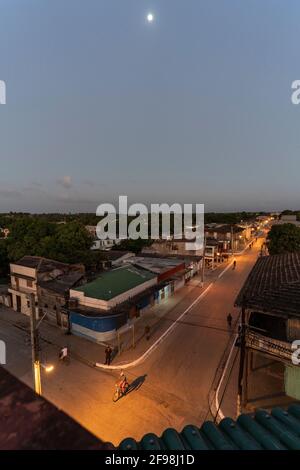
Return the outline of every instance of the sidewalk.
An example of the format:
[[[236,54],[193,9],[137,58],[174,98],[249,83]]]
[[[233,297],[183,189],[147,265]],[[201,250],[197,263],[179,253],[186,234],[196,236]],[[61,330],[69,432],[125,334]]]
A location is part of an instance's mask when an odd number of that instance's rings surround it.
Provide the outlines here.
[[[98,344],[79,336],[67,335],[57,326],[42,321],[39,328],[41,341],[41,346],[43,350],[43,343],[57,346],[57,354],[61,347],[67,346],[73,358],[92,367],[99,367],[105,369],[116,369],[132,367],[147,357],[172,330],[193,305],[207,292],[211,285],[231,263],[225,262],[212,271],[206,271],[204,286],[201,288],[201,279],[199,275],[190,280],[186,285],[173,295],[158,305],[151,307],[143,313],[141,317],[135,320],[135,347],[133,348],[132,329],[120,335],[121,354],[118,354],[118,343],[117,338],[110,343],[113,348],[113,355],[111,367],[104,365],[105,355],[105,344]],[[16,327],[26,331],[30,342],[30,318],[6,307],[0,306],[0,320],[11,323]],[[149,340],[146,340],[145,327],[150,326]]]

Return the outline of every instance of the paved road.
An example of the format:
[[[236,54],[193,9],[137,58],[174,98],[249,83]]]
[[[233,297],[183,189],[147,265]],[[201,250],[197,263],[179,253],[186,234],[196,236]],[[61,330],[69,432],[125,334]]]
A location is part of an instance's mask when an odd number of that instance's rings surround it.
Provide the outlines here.
[[[229,311],[236,320],[239,312],[233,309],[233,301],[256,259],[261,241],[254,248],[237,258],[237,270],[229,269],[212,287],[204,298],[192,308],[173,331],[143,364],[126,372],[128,378],[134,385],[134,390],[116,403],[111,402],[117,373],[93,369],[83,363],[73,360],[69,366],[57,363],[57,348],[43,343],[43,361],[56,363],[55,370],[50,374],[42,373],[44,396],[68,413],[102,439],[117,444],[125,437],[130,436],[139,439],[147,432],[161,433],[166,427],[173,427],[179,430],[187,423],[200,424],[206,418],[208,410],[208,394],[216,372],[232,333],[228,331],[226,320]],[[23,331],[3,321],[0,316],[1,339],[7,341],[7,368],[31,386],[30,346],[26,344]],[[188,300],[191,304],[200,293],[195,288]],[[235,405],[233,396],[233,410]]]

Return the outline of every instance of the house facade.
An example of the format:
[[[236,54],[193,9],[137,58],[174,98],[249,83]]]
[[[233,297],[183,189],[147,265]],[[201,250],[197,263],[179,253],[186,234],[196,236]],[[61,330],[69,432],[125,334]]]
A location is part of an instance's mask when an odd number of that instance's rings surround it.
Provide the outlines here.
[[[76,285],[84,280],[85,270],[82,265],[71,265],[39,257],[31,256],[26,256],[16,262],[10,264],[10,273],[11,283],[8,291],[11,295],[13,309],[26,315],[31,315],[31,307],[29,299],[30,294],[34,294],[36,311],[36,317],[45,315],[49,320],[61,325],[61,311],[68,298],[70,287]]]
[[[290,253],[286,254],[260,257],[249,275],[236,301],[236,306],[241,308],[240,342],[241,350],[241,357],[239,379],[239,391],[242,409],[250,411],[258,407],[268,408],[279,404],[286,405],[295,400],[300,400],[300,365],[295,363],[293,359],[294,346],[293,342],[300,339],[300,253]]]

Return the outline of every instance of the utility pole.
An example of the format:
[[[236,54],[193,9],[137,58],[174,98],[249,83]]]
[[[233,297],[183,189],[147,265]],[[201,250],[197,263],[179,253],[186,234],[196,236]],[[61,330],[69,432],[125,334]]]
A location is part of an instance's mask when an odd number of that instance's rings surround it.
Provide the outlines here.
[[[242,399],[244,391],[244,387],[246,387],[246,382],[244,376],[245,363],[246,355],[246,336],[245,338],[246,332],[246,309],[244,305],[244,301],[243,300],[242,309],[241,321],[240,340],[240,361],[238,377],[238,386],[237,409],[237,415],[241,414],[242,410]]]
[[[234,245],[233,247],[234,240],[233,225],[231,225],[231,246],[232,258],[234,255]]]
[[[29,299],[30,297],[30,308],[31,312],[30,319],[31,337],[32,359],[33,378],[34,388],[35,392],[40,396],[42,392],[41,387],[41,373],[40,369],[39,346],[39,336],[36,319],[36,315],[35,298],[34,294],[30,294]]]
[[[201,282],[203,288],[204,283],[205,267],[205,260],[206,244],[206,236],[204,236],[203,249],[202,265]]]

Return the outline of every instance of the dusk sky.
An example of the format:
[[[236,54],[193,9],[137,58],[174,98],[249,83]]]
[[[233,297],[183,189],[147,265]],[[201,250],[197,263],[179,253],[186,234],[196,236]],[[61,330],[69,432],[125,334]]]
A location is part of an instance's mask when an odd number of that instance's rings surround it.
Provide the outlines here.
[[[300,78],[299,35],[300,4],[299,0],[110,0],[0,0],[0,79],[7,83],[7,105],[0,105],[0,211],[26,211],[95,212],[98,203],[115,202],[119,195],[128,195],[130,202],[204,203],[207,211],[300,209],[300,106],[291,104],[291,82]],[[146,17],[150,11],[154,14],[154,22],[148,24]]]

